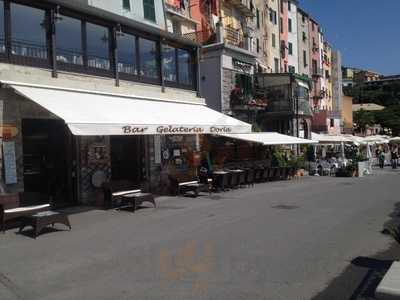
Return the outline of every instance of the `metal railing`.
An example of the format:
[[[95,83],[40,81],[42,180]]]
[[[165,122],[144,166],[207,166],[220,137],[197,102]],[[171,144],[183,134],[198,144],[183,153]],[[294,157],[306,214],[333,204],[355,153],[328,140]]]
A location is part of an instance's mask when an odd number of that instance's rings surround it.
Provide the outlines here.
[[[68,64],[79,65],[83,65],[83,53],[78,51],[67,50],[59,48],[57,48],[56,51],[56,58],[58,62]]]
[[[12,40],[11,43],[11,54],[13,55],[26,57],[40,59],[44,59],[44,60],[48,58],[48,53],[46,45],[36,44],[33,43],[28,41],[18,40]]]

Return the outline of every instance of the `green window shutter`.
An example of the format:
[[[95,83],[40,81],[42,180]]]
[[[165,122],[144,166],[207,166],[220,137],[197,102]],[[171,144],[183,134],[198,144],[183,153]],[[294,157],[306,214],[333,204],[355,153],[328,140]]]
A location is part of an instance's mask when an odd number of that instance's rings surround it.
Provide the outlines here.
[[[123,9],[128,10],[130,11],[131,9],[130,0],[123,0],[122,3],[123,1],[122,5],[123,3]]]
[[[145,19],[155,22],[156,21],[155,12],[154,0],[143,0],[144,16]]]

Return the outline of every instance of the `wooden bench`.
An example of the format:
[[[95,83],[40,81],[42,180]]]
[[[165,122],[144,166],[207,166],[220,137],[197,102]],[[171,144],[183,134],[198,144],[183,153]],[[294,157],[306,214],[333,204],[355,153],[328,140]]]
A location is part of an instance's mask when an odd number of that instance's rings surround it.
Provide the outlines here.
[[[208,183],[209,182],[205,183],[200,182],[200,180],[192,178],[190,179],[182,177],[177,177],[169,176],[173,192],[176,195],[189,193],[187,192],[193,192],[195,197],[197,197],[198,196],[200,192],[207,192],[211,194],[210,184]]]
[[[29,203],[24,203],[23,198],[27,198],[25,193],[25,196],[22,192],[21,194],[16,194],[0,195],[0,214],[1,230],[5,233],[5,222],[9,220],[15,219],[21,217],[30,216],[36,213],[50,210],[50,205],[49,203],[33,205],[25,205]],[[37,201],[44,200],[39,198],[38,196]],[[29,200],[32,201],[32,199]]]
[[[124,195],[141,192],[141,189],[133,188],[133,184],[131,182],[127,181],[111,181],[103,184],[104,201],[105,207],[106,208],[110,209],[116,207],[116,203],[122,199]]]

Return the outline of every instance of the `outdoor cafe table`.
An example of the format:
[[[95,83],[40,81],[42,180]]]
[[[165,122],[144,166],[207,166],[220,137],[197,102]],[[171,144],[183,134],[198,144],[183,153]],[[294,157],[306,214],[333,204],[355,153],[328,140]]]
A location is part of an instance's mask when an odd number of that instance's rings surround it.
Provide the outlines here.
[[[212,173],[213,179],[213,187],[218,191],[220,190],[225,191],[225,187],[228,183],[228,178],[230,174],[230,172],[224,171],[213,171],[213,175]]]

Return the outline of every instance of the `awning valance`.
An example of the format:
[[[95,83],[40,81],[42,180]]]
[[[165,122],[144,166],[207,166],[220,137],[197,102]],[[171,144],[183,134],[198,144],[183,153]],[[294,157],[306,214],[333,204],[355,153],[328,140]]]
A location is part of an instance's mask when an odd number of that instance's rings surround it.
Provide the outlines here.
[[[274,132],[252,132],[254,133],[234,134],[222,134],[222,136],[235,139],[267,145],[285,145],[306,144],[313,144],[318,143],[315,141],[294,137]]]
[[[333,144],[350,143],[354,142],[354,140],[350,138],[343,135],[338,135],[320,134],[312,132],[312,140],[313,140],[320,143],[329,144]]]
[[[74,135],[84,136],[105,135],[149,135],[158,134],[162,135],[169,134],[205,134],[242,133],[251,132],[251,125],[213,110],[204,105],[181,102],[173,102],[160,99],[152,99],[127,95],[111,94],[69,89],[24,84],[11,82],[1,82],[13,88],[19,94],[33,101],[64,120]]]

